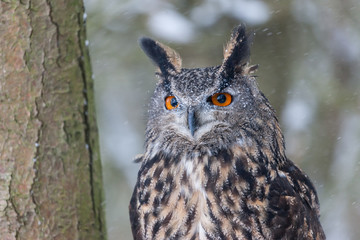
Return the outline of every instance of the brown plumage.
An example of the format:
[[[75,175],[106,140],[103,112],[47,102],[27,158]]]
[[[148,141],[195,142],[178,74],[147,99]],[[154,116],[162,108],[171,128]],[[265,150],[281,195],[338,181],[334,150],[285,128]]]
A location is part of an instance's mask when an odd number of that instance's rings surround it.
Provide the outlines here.
[[[254,77],[250,75],[256,67],[248,65],[249,49],[249,39],[242,25],[234,29],[231,39],[224,52],[224,60],[221,66],[192,69],[181,68],[181,58],[174,50],[150,39],[144,38],[140,40],[141,47],[159,68],[158,76],[160,80],[157,85],[149,107],[149,115],[146,133],[145,153],[137,158],[141,163],[137,181],[130,204],[130,218],[134,239],[326,239],[319,221],[319,204],[315,189],[309,178],[286,157],[283,137],[275,113],[265,96],[259,91]]]

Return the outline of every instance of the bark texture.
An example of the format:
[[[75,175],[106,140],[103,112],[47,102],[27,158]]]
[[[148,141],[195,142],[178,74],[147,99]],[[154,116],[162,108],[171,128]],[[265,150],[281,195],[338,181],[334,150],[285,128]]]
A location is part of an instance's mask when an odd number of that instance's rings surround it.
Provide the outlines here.
[[[94,108],[93,87],[89,57],[85,42],[85,29],[84,8],[81,0],[0,0],[0,240],[25,239],[105,239],[104,215],[101,207],[102,197],[102,180],[97,131]]]

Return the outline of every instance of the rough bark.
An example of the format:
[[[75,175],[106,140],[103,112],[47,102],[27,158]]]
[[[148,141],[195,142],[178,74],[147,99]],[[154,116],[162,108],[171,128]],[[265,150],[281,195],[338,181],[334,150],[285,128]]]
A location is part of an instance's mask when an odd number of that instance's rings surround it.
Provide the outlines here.
[[[104,215],[101,207],[102,195],[102,180],[97,131],[94,108],[93,87],[89,57],[85,42],[84,6],[81,0],[0,0],[0,213],[0,240],[28,239],[105,239]]]

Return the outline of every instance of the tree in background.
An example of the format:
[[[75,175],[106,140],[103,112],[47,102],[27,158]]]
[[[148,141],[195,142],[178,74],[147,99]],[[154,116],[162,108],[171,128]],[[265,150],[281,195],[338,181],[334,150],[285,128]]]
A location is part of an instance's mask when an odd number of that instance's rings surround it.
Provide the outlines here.
[[[10,1],[1,0],[0,5],[0,156],[0,239],[6,240],[21,239],[106,239],[103,209],[101,205],[103,199],[101,166],[94,106],[93,86],[88,52],[86,47],[84,6],[81,0],[65,1],[38,0]]]

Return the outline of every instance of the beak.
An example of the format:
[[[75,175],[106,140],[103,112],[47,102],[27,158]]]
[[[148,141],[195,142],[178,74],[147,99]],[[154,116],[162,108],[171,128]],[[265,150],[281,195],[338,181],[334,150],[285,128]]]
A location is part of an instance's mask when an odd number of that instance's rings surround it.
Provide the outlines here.
[[[197,123],[198,125],[195,113],[195,110],[191,108],[188,111],[188,126],[192,136],[194,136],[194,133],[197,128]]]

